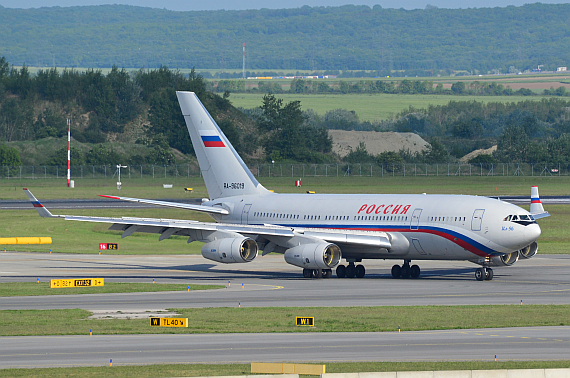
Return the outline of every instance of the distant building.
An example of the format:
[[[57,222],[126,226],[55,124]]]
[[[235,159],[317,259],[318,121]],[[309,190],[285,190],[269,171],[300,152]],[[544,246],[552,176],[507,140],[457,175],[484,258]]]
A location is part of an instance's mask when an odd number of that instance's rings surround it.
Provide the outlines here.
[[[560,72],[567,71],[567,67],[558,67],[557,70],[557,72]]]

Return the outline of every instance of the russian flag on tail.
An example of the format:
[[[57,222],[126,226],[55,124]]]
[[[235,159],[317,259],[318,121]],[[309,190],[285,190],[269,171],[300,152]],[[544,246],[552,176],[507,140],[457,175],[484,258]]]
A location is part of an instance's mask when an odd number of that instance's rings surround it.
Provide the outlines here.
[[[200,135],[202,140],[205,147],[226,147],[220,136],[218,135],[216,131],[212,130],[199,130]]]

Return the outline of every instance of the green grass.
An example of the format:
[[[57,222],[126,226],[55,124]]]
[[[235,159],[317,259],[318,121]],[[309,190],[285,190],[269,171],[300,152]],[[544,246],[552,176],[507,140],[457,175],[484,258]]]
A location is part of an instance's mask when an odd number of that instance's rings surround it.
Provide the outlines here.
[[[486,103],[491,102],[516,102],[528,100],[540,101],[543,97],[539,96],[528,97],[522,96],[466,96],[430,95],[382,94],[276,94],[276,98],[281,98],[286,103],[292,101],[300,101],[303,110],[312,109],[322,116],[328,111],[336,109],[343,109],[355,111],[361,121],[368,121],[372,122],[391,118],[401,111],[410,107],[419,108],[426,108],[430,105],[446,105],[451,101],[477,101]],[[231,93],[230,100],[233,106],[246,108],[253,108],[261,106],[264,93]]]
[[[148,292],[201,290],[216,289],[224,288],[226,286],[220,285],[172,284],[134,283],[122,283],[106,282],[104,286],[92,287],[60,288],[49,288],[49,282],[36,283],[32,282],[16,282],[12,283],[0,283],[0,297],[25,296],[54,295],[93,294],[116,293]]]
[[[570,184],[570,177],[483,177],[471,176],[457,177],[453,176],[393,177],[304,177],[301,189],[294,186],[294,177],[261,177],[260,182],[269,189],[284,193],[304,193],[308,190],[314,190],[318,193],[408,193],[493,195],[498,196],[515,195],[530,196],[530,186],[539,184],[541,195],[567,195]],[[6,248],[11,251],[34,252],[56,252],[97,254],[99,243],[119,243],[119,251],[105,251],[104,254],[200,254],[201,242],[186,243],[187,238],[175,236],[158,243],[158,235],[137,233],[125,239],[121,239],[121,232],[108,230],[109,224],[65,221],[60,219],[41,219],[30,204],[30,210],[3,210],[2,215],[7,221],[3,223],[2,236],[52,236],[52,245],[0,245],[0,249]],[[539,254],[569,253],[570,236],[567,226],[570,222],[570,207],[566,205],[545,205],[546,210],[553,216],[539,220],[543,233],[539,241]],[[72,197],[79,198],[94,198],[97,193],[117,194],[117,189],[112,187],[108,181],[84,179],[76,190],[63,187],[53,180],[36,180],[29,186],[39,199]],[[181,219],[208,221],[212,220],[207,214],[177,209],[156,208],[152,209],[133,209],[53,210],[53,214],[64,214],[118,217],[124,216]],[[204,183],[193,185],[197,193],[187,194],[183,192],[181,184],[179,191],[170,191],[150,185],[151,180],[136,180],[132,182],[124,180],[124,188],[119,195],[142,198],[158,198],[166,192],[170,194],[170,198],[199,197],[206,196]],[[21,199],[25,196],[20,186],[14,188],[4,183],[0,183],[0,197]]]
[[[0,377],[10,377],[14,378],[35,376],[46,378],[144,378],[169,377],[231,376],[251,375],[250,364],[169,364],[138,366],[122,366],[120,361],[114,361],[113,367],[82,367],[60,368],[8,369],[0,369]],[[314,362],[318,364],[325,364],[327,373],[378,372],[413,371],[479,370],[506,369],[531,369],[564,368],[570,367],[570,360],[562,361],[454,361],[422,362],[354,362],[342,363]]]
[[[66,310],[8,310],[0,311],[0,336],[57,335],[86,335],[91,328],[94,334],[125,334],[212,333],[271,333],[294,332],[382,332],[397,331],[399,326],[404,331],[486,328],[490,326],[499,328],[516,326],[521,327],[570,325],[569,311],[570,305],[491,305],[487,306],[398,306],[373,307],[245,308],[231,308],[171,309],[182,317],[192,319],[188,328],[172,328],[150,327],[148,319],[106,319],[102,320],[86,319],[92,314],[85,310],[76,309]],[[295,316],[310,316],[315,318],[315,327],[295,327]],[[487,319],[494,319],[491,324]]]
[[[283,193],[304,193],[308,190],[315,190],[319,193],[394,193],[465,194],[491,196],[524,195],[530,197],[530,187],[538,184],[541,196],[554,195],[569,195],[570,176],[458,176],[389,176],[391,175],[369,177],[369,165],[362,168],[364,176],[354,176],[344,177],[342,172],[336,178],[336,164],[329,169],[335,176],[324,177],[320,176],[315,177],[309,176],[313,165],[305,164],[307,176],[302,177],[302,188],[295,188],[294,183],[298,178],[297,168],[294,178],[290,176],[290,165],[282,165],[283,177],[273,177],[261,176],[257,178],[265,187]],[[66,180],[21,179],[0,180],[0,200],[28,200],[22,188],[28,187],[40,201],[48,199],[99,199],[98,194],[116,195],[128,197],[157,199],[166,198],[203,198],[208,196],[202,177],[182,177],[165,179],[137,178],[122,178],[123,187],[120,191],[116,189],[116,179],[89,179],[75,179],[75,189],[66,188]],[[163,189],[162,183],[174,184],[173,189]],[[184,187],[191,187],[195,190],[191,193],[185,193]]]

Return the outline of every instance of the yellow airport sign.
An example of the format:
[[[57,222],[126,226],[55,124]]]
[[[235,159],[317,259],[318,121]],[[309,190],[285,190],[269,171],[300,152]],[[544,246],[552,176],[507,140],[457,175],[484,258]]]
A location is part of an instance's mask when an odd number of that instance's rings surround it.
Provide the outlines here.
[[[50,280],[50,288],[64,288],[81,287],[85,287],[104,286],[104,278],[82,278],[80,279],[54,279]]]
[[[296,325],[299,326],[314,326],[314,317],[296,317]]]
[[[167,318],[151,317],[150,320],[150,324],[151,326],[162,327],[188,327],[188,318]]]

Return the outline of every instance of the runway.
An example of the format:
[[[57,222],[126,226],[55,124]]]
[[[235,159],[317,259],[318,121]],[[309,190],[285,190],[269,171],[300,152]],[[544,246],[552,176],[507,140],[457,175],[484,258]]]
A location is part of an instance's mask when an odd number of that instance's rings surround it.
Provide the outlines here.
[[[55,278],[104,277],[107,282],[147,282],[188,284],[192,283],[225,285],[227,289],[185,292],[132,293],[97,295],[60,295],[36,297],[4,297],[0,302],[0,310],[15,309],[36,309],[81,308],[89,310],[127,310],[205,307],[233,307],[239,302],[245,307],[337,306],[520,304],[521,300],[526,304],[570,304],[570,255],[539,255],[531,259],[518,261],[513,267],[496,267],[493,281],[477,282],[473,275],[476,265],[467,262],[419,261],[423,275],[418,279],[392,279],[389,272],[394,261],[364,261],[367,271],[364,279],[302,279],[300,269],[285,263],[281,255],[271,255],[260,257],[248,264],[223,264],[212,262],[196,255],[145,256],[139,255],[80,255],[0,252],[0,282],[34,282],[39,278],[43,283]]]
[[[239,334],[191,334],[145,335],[9,337],[0,337],[0,368],[64,367],[73,366],[107,366],[112,358],[114,366],[177,363],[214,363],[293,362],[416,361],[471,360],[493,361],[496,354],[499,360],[567,360],[570,343],[570,327],[526,327],[521,328],[371,333],[315,333]]]
[[[1,297],[0,309],[63,309],[80,308],[89,310],[132,311],[160,310],[169,308],[234,307],[240,302],[242,307],[279,306],[351,306],[501,304],[570,303],[570,255],[538,256],[532,259],[520,261],[512,267],[496,268],[494,281],[477,282],[473,277],[474,265],[468,263],[432,261],[422,263],[422,278],[413,280],[392,279],[389,272],[393,261],[366,261],[367,273],[365,279],[302,279],[300,269],[285,263],[282,256],[267,255],[247,264],[226,265],[214,263],[194,255],[145,256],[119,255],[82,255],[0,252],[0,282],[46,282],[51,278],[104,277],[107,282],[131,282],[184,283],[205,283],[226,285],[225,289],[202,291],[13,297]],[[308,332],[284,334],[182,334],[154,335],[108,335],[21,337],[0,337],[0,368],[87,366],[105,366],[112,358],[114,365],[169,363],[263,362],[289,361],[293,362],[491,360],[496,353],[500,360],[542,360],[567,359],[570,341],[570,327],[532,327],[518,328],[382,333],[318,333]]]

